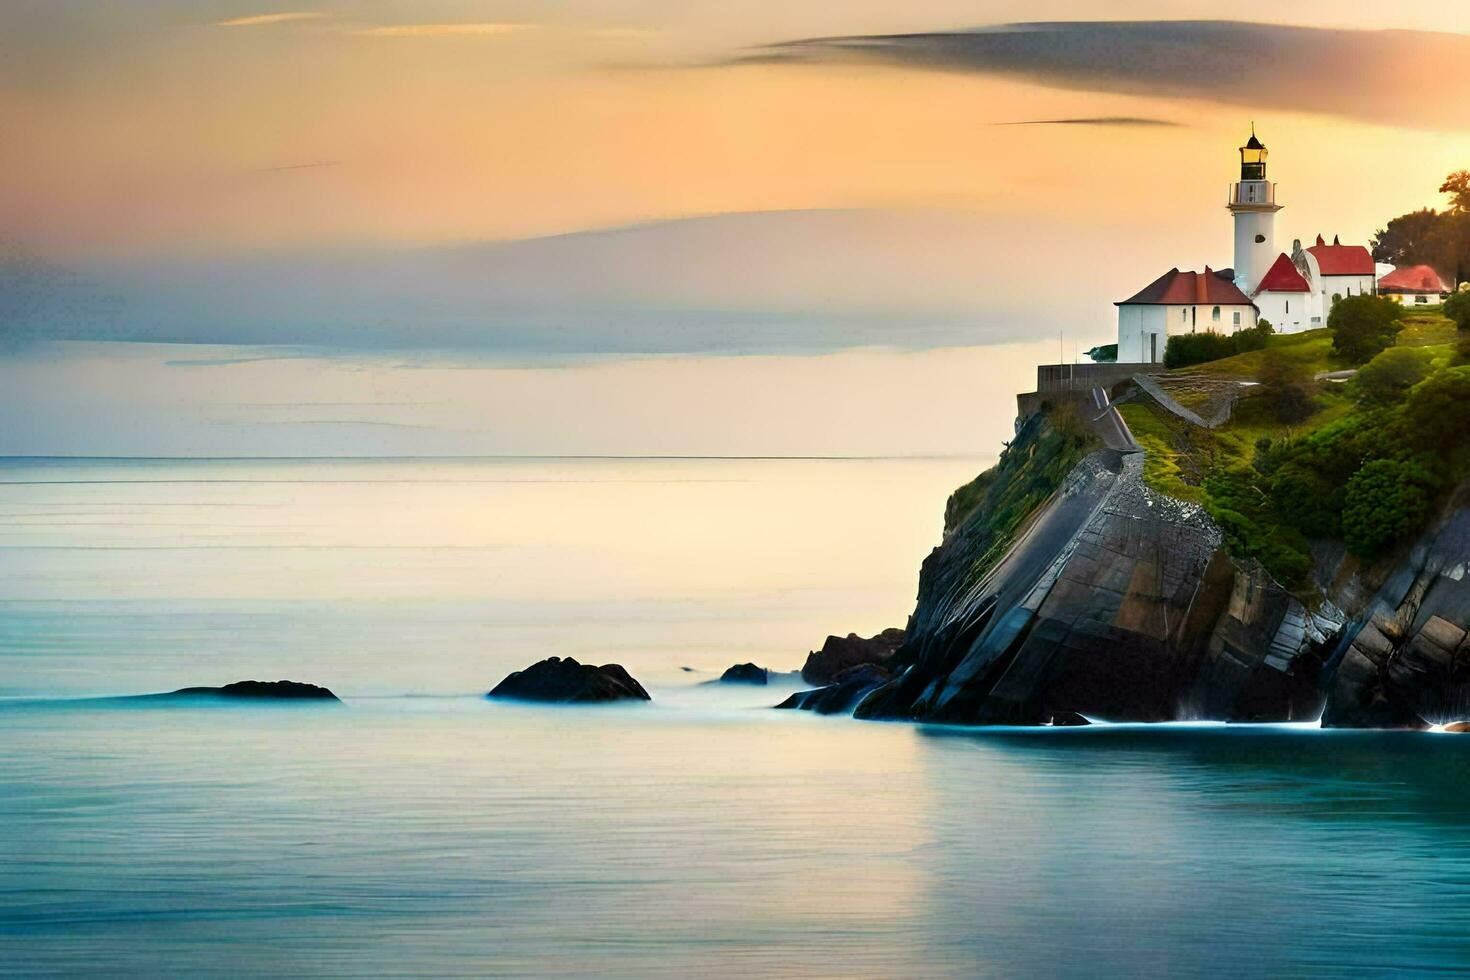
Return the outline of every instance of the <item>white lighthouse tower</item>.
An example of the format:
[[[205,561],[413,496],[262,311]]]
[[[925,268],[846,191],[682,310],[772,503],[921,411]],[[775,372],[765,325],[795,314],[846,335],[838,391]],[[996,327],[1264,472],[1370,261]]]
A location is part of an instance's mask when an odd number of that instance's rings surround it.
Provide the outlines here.
[[[1241,176],[1239,181],[1231,186],[1228,207],[1234,218],[1234,280],[1238,288],[1248,296],[1253,293],[1279,254],[1274,241],[1274,216],[1282,207],[1275,202],[1275,185],[1268,181],[1266,173],[1267,149],[1257,138],[1253,129],[1248,143],[1240,148],[1241,162]]]

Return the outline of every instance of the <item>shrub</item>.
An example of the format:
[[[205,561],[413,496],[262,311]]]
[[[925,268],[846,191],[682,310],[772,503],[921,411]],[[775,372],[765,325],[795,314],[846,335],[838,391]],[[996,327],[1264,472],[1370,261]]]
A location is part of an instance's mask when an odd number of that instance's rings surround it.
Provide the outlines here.
[[[1426,378],[1430,369],[1430,354],[1420,348],[1392,347],[1381,352],[1360,370],[1349,386],[1358,401],[1370,404],[1391,404],[1402,400],[1410,388]]]
[[[1438,371],[1411,389],[1404,409],[1409,432],[1421,445],[1431,450],[1447,450],[1470,442],[1470,364]]]
[[[1307,369],[1298,363],[1281,355],[1279,351],[1271,351],[1264,357],[1259,375],[1260,391],[1256,397],[1261,398],[1275,419],[1282,424],[1297,424],[1315,412],[1317,407],[1311,391],[1312,378]]]
[[[1164,359],[1165,368],[1184,367],[1232,356],[1237,352],[1233,337],[1211,332],[1172,335],[1167,342]]]
[[[1342,533],[1349,550],[1366,559],[1376,558],[1389,546],[1418,529],[1430,513],[1432,477],[1418,466],[1389,459],[1368,461],[1346,484],[1342,516]]]
[[[1356,363],[1363,363],[1393,344],[1402,327],[1403,307],[1389,298],[1367,295],[1346,297],[1334,304],[1329,315],[1327,325],[1333,336],[1332,343],[1334,350]]]
[[[1271,494],[1283,518],[1307,536],[1320,538],[1336,536],[1339,532],[1339,513],[1340,501],[1330,485],[1315,472],[1296,463],[1288,463],[1277,470],[1271,479]]]
[[[1443,315],[1455,322],[1460,331],[1470,331],[1470,291],[1462,290],[1452,295],[1443,305],[1442,310]]]
[[[1267,325],[1263,331],[1259,326],[1240,331],[1233,335],[1235,351],[1239,353],[1263,349],[1267,346],[1269,338],[1274,332],[1266,321],[1261,321]]]

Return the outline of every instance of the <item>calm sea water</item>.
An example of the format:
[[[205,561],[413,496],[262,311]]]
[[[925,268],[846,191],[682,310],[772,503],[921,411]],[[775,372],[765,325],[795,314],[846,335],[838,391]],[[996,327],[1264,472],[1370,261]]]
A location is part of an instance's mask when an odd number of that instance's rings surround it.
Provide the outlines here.
[[[717,688],[702,683],[737,660],[794,668],[825,633],[900,624],[911,604],[917,563],[937,538],[944,495],[982,461],[581,461],[7,462],[0,465],[0,726],[0,972],[24,975],[1032,976],[1441,976],[1470,970],[1470,738],[1212,726],[987,732],[851,721],[766,710],[791,688]],[[623,662],[652,689],[653,704],[575,709],[490,704],[478,696],[508,671],[551,653]],[[290,677],[333,686],[346,705],[194,709],[66,703],[64,697],[145,692],[247,677]]]

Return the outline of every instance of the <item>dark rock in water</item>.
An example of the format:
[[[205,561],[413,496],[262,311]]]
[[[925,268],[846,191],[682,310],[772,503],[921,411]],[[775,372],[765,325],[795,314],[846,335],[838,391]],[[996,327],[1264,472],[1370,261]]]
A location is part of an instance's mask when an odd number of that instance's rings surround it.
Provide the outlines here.
[[[832,684],[815,690],[795,693],[775,707],[782,709],[794,709],[811,710],[821,714],[829,714],[852,711],[863,697],[891,679],[889,672],[879,666],[871,664],[861,664],[843,671]]]
[[[922,564],[918,598],[906,635],[889,630],[891,649],[868,658],[893,676],[879,683],[836,683],[839,658],[861,659],[874,641],[834,638],[809,658],[804,679],[829,686],[790,697],[784,707],[853,712],[856,717],[983,725],[1058,725],[1088,718],[1135,722],[1214,720],[1234,722],[1316,721],[1327,727],[1420,729],[1470,720],[1470,481],[1457,487],[1431,530],[1368,565],[1348,555],[1342,541],[1312,543],[1310,608],[1255,562],[1230,555],[1225,532],[1203,507],[1153,491],[1142,479],[1143,454],[1132,448],[1107,448],[1073,459],[1056,448],[1066,436],[1039,414],[1024,423],[997,466],[968,487],[963,506],[951,505],[943,541]]]
[[[510,675],[488,693],[487,697],[558,703],[595,703],[629,699],[647,701],[651,699],[647,692],[622,666],[614,664],[599,666],[580,663],[572,658],[551,657]]]
[[[1330,674],[1322,726],[1418,729],[1459,721],[1470,715],[1470,638],[1461,624],[1470,622],[1470,575],[1466,575],[1470,544],[1470,509],[1460,508],[1423,537],[1389,573],[1354,626],[1347,629],[1328,662]]]
[[[1140,454],[1101,449],[1082,460],[1052,496],[1037,508],[1008,548],[982,507],[963,520],[922,566],[918,600],[898,677],[861,700],[856,715],[973,724],[1044,725],[1076,715],[1122,721],[1161,721],[1188,718],[1287,720],[1318,717],[1323,699],[1316,683],[1321,664],[1319,646],[1339,624],[1312,615],[1257,567],[1239,567],[1224,553],[1221,531],[1200,507],[1159,495],[1142,484]]]
[[[268,682],[248,680],[217,687],[194,687],[181,689],[162,696],[167,697],[210,697],[255,700],[339,700],[333,692],[326,688],[311,684],[286,680]]]
[[[828,636],[821,650],[810,653],[801,672],[802,680],[815,685],[828,685],[834,683],[840,673],[850,668],[866,664],[881,665],[891,659],[905,641],[905,630],[890,628],[870,638],[862,638],[853,633],[845,637]]]
[[[1060,712],[1053,715],[1050,720],[1051,727],[1076,727],[1087,726],[1091,723],[1083,716],[1074,712]]]
[[[751,663],[745,663],[732,666],[726,670],[719,679],[721,683],[736,683],[762,685],[768,685],[768,670]]]

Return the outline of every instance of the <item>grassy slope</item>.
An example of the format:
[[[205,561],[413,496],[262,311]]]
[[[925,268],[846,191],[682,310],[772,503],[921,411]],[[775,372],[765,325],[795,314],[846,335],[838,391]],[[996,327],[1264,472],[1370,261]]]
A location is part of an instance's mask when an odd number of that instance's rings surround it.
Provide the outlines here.
[[[1320,383],[1317,400],[1320,409],[1299,425],[1285,426],[1274,420],[1248,392],[1239,402],[1229,422],[1212,432],[1192,426],[1157,406],[1151,399],[1143,398],[1118,406],[1138,442],[1145,449],[1144,480],[1154,489],[1183,500],[1204,504],[1208,498],[1202,484],[1208,475],[1250,463],[1258,440],[1303,437],[1355,411],[1357,407],[1341,384]],[[1329,331],[1319,330],[1272,338],[1268,349],[1281,352],[1314,374],[1341,370],[1350,366],[1333,355]],[[1398,345],[1432,349],[1436,355],[1452,356],[1456,335],[1455,325],[1436,311],[1414,311],[1405,318],[1405,327],[1398,339]],[[1246,380],[1256,377],[1266,352],[1255,351],[1170,372],[1175,375],[1199,375]]]
[[[1320,410],[1298,426],[1284,426],[1269,417],[1249,396],[1242,398],[1228,423],[1211,432],[1196,429],[1146,399],[1118,406],[1136,437],[1147,451],[1145,478],[1151,487],[1182,499],[1201,502],[1200,482],[1211,469],[1230,458],[1248,460],[1258,439],[1305,435],[1352,412],[1355,405],[1337,384],[1323,383],[1318,398]],[[1268,350],[1279,351],[1314,374],[1342,370],[1352,366],[1333,355],[1329,331],[1323,329],[1271,338]],[[1451,355],[1456,333],[1454,324],[1436,312],[1415,311],[1407,315],[1398,345],[1434,349],[1436,354]],[[1170,372],[1175,375],[1202,374],[1222,378],[1253,379],[1259,370],[1266,351],[1255,351]]]

